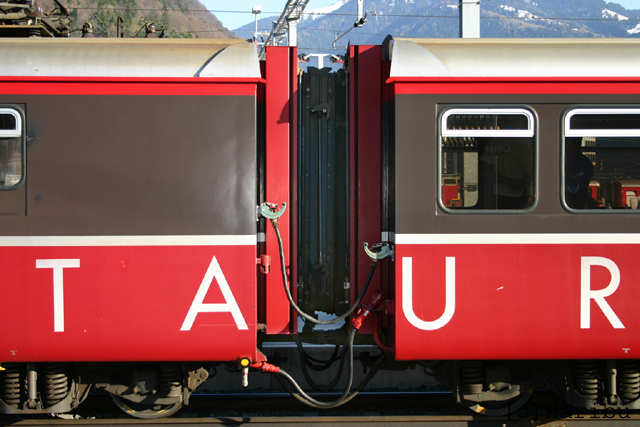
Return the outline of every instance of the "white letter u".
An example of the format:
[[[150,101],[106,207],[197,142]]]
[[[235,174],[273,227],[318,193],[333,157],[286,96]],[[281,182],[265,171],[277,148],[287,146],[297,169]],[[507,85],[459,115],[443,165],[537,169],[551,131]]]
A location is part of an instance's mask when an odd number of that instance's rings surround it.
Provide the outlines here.
[[[441,317],[433,321],[425,321],[417,317],[414,311],[413,306],[412,261],[412,257],[403,257],[402,262],[402,303],[404,315],[411,324],[417,328],[423,330],[436,330],[447,324],[452,318],[455,311],[455,257],[446,257],[446,269],[445,310]]]

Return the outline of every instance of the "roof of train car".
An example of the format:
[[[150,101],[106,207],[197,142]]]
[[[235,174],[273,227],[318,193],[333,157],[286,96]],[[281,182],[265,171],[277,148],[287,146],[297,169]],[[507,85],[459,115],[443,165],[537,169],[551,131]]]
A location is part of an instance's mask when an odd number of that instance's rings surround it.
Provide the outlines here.
[[[391,61],[390,77],[607,77],[625,77],[640,76],[640,41],[633,39],[429,39],[395,38],[388,41]]]
[[[255,45],[244,40],[226,39],[220,40],[186,39],[48,39],[42,38],[14,39],[0,39],[0,76],[138,77],[245,77],[260,78],[259,62]]]

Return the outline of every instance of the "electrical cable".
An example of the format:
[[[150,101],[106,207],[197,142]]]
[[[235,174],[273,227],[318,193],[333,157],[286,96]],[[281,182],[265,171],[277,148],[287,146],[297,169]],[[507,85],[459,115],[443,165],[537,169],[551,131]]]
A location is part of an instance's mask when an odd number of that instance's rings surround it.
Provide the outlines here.
[[[348,382],[344,391],[338,399],[328,402],[320,401],[305,393],[291,375],[281,368],[274,372],[276,377],[290,394],[300,401],[312,407],[325,409],[338,407],[348,402],[360,392],[370,380],[378,369],[372,370],[353,393],[349,395],[353,382],[353,368],[354,356],[353,351],[355,336],[358,331],[358,327],[353,327],[341,355],[341,362],[338,374],[328,387],[334,388],[341,375],[346,354],[349,353],[348,372]],[[372,260],[372,265],[363,288],[355,302],[345,313],[331,320],[322,321],[314,318],[301,310],[294,302],[290,291],[286,271],[286,263],[281,235],[278,226],[278,220],[274,218],[271,222],[274,228],[278,242],[284,289],[290,304],[301,317],[315,324],[328,325],[337,323],[347,318],[359,305],[368,288],[378,263],[377,259]],[[308,372],[303,369],[308,382],[313,388],[315,383],[308,377]],[[282,380],[280,376],[287,380]]]
[[[301,361],[303,374],[308,384],[314,389],[318,391],[330,391],[337,385],[342,375],[344,364],[348,350],[348,342],[343,346],[343,350],[338,358],[334,359],[334,357],[337,352],[338,346],[336,346],[336,350],[334,350],[334,356],[320,369],[310,366],[313,369],[319,371],[328,369],[336,360],[340,359],[338,370],[333,380],[329,384],[325,385],[318,384],[311,378],[307,369],[307,364],[309,363],[306,359],[307,356],[302,347],[301,343],[297,340]]]
[[[312,398],[301,390],[290,375],[285,372],[281,377],[277,374],[283,372],[282,368],[276,375],[276,378],[285,389],[295,398],[302,403],[318,409],[329,409],[338,407],[347,403],[357,396],[367,385],[375,375],[380,368],[384,363],[386,359],[386,353],[381,353],[376,360],[376,364],[372,367],[367,375],[354,390],[351,394],[342,393],[341,397],[331,402],[322,402]],[[351,379],[352,379],[353,370],[351,372]],[[293,385],[296,390],[292,389]]]
[[[368,288],[378,263],[377,259],[372,262],[372,266],[370,270],[364,286],[361,292],[352,306],[343,314],[333,319],[327,320],[319,320],[301,310],[293,300],[289,287],[286,271],[286,264],[283,247],[282,239],[276,222],[272,221],[273,226],[278,240],[281,263],[284,288],[289,302],[296,312],[303,318],[317,325],[330,325],[335,324],[347,318],[358,307]]]
[[[336,361],[342,358],[342,355],[345,351],[343,346],[342,352],[338,353],[340,350],[341,345],[335,345],[333,353],[328,360],[320,360],[309,355],[305,351],[300,341],[298,335],[294,339],[298,348],[301,353],[301,362],[304,362],[304,365],[315,371],[323,371],[329,368]],[[315,363],[320,365],[313,364]]]
[[[304,350],[298,336],[295,337],[295,338],[298,349],[304,352],[305,360],[305,364],[310,368],[314,370],[319,371],[326,370],[330,365],[342,356],[337,356],[341,346],[339,345],[335,345],[333,353],[328,360],[321,360],[312,356],[308,355]],[[313,364],[314,362],[320,364],[325,366],[317,366]]]
[[[353,347],[355,336],[359,330],[353,328],[349,336],[348,349],[349,354],[348,373],[348,383],[344,391],[339,398],[333,401],[327,402],[320,401],[312,397],[303,391],[296,381],[285,371],[281,368],[277,373],[277,375],[283,376],[297,392],[298,398],[308,405],[318,408],[335,408],[349,401],[350,399],[347,400],[353,381]],[[295,397],[297,393],[291,393]]]

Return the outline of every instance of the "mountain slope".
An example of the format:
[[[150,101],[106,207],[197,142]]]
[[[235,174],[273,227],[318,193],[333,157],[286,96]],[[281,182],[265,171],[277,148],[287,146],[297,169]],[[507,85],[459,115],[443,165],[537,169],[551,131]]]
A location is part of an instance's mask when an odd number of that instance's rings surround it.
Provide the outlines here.
[[[81,28],[85,22],[91,22],[93,26],[95,37],[116,37],[116,25],[118,14],[123,18],[125,37],[131,37],[147,22],[154,22],[158,30],[165,27],[165,37],[236,38],[235,34],[225,28],[217,18],[206,10],[205,6],[197,0],[61,0],[62,4],[69,10],[72,20],[71,29]],[[53,0],[40,0],[39,2],[47,12],[53,8]],[[144,28],[137,36],[145,36]],[[76,32],[71,35],[79,37],[80,33]]]
[[[628,10],[617,4],[599,0],[494,0],[481,2],[481,34],[482,38],[525,37],[640,37],[640,10]],[[366,24],[361,28],[356,28],[337,42],[337,46],[344,47],[349,40],[352,44],[378,44],[389,34],[400,37],[459,37],[458,0],[365,0],[365,10],[369,11]],[[355,18],[357,0],[340,0],[326,10],[306,10],[304,18],[298,27],[299,47],[303,49],[319,48],[330,49],[336,36],[352,28]],[[240,37],[249,38],[254,25],[248,24],[234,31]],[[259,20],[259,28],[270,29],[272,18]]]

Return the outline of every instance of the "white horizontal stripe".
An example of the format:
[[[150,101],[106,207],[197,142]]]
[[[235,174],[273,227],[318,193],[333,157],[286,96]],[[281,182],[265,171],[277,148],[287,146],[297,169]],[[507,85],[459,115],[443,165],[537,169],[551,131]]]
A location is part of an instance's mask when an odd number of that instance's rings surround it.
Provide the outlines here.
[[[559,233],[557,234],[396,234],[395,239],[395,244],[640,244],[640,234],[628,233],[630,234],[577,234]]]
[[[223,246],[256,245],[257,241],[256,235],[175,235],[173,236],[0,236],[0,247],[59,247],[74,246]]]

